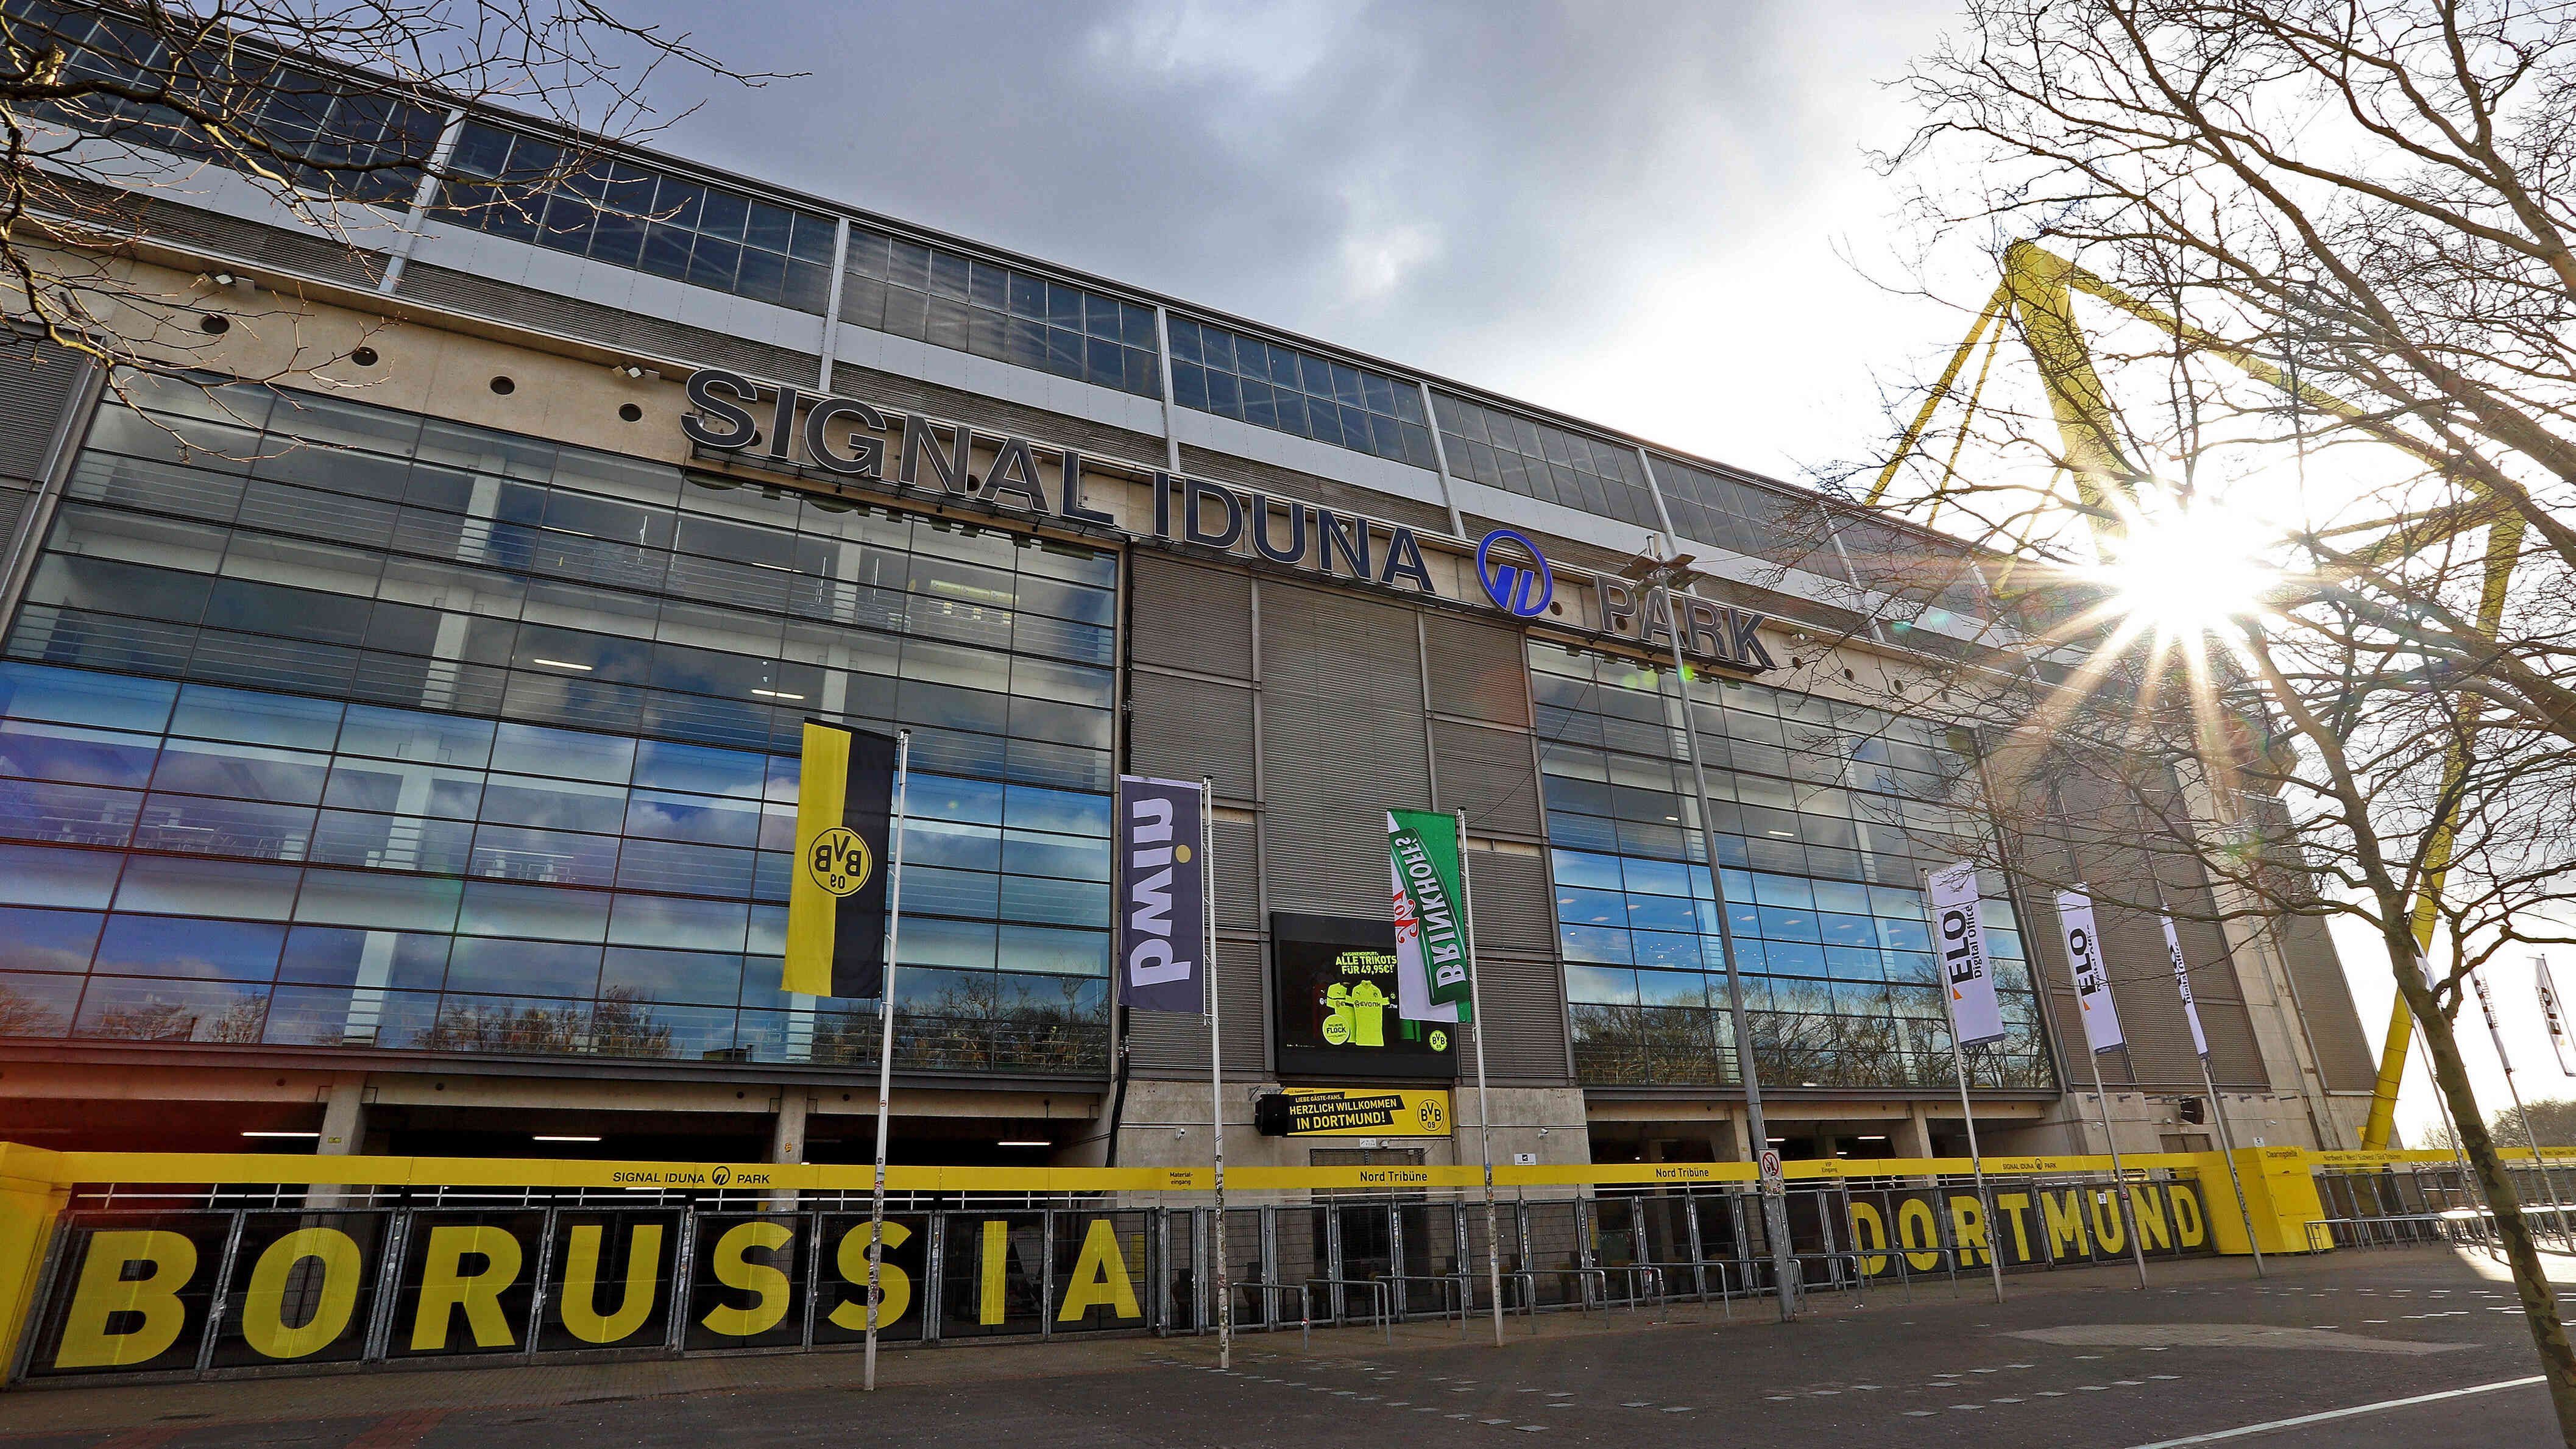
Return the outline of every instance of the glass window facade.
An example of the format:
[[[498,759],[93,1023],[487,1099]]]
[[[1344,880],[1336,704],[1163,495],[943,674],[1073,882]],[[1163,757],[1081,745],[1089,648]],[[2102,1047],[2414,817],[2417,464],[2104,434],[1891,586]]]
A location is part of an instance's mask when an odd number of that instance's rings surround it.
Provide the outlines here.
[[[1656,481],[1676,532],[1683,538],[1728,549],[1748,557],[1772,561],[1838,581],[1849,577],[1831,537],[1842,521],[1830,525],[1819,500],[1757,486],[1660,452],[1653,455]]]
[[[1766,1085],[1889,1088],[1949,1086],[1956,1082],[1921,888],[1923,871],[1958,859],[1957,842],[1983,837],[1985,821],[1944,803],[1963,761],[1918,723],[1864,708],[1733,680],[1692,680],[1691,708],[1716,818],[1704,832],[1669,672],[1531,643],[1555,891],[1580,1079],[1589,1084],[1714,1084],[1738,1081],[1709,848],[1713,839],[1760,1069]],[[2052,1085],[2026,955],[2010,907],[1990,885],[1988,927],[2010,1038],[1979,1057],[1979,1084]]]
[[[1428,469],[1437,468],[1418,385],[1178,315],[1170,318],[1175,400],[1184,406]]]
[[[713,289],[818,314],[827,306],[836,222],[822,214],[784,207],[620,159],[582,156],[556,144],[469,119],[462,127],[444,200],[451,218],[476,229]]]
[[[309,164],[288,166],[285,178],[302,189],[371,204],[408,205],[440,136],[441,113],[380,92],[366,92],[240,48],[179,56],[140,26],[97,11],[63,8],[37,0],[5,0],[14,43],[38,54],[51,42],[63,48],[67,77],[123,85],[147,94],[201,94],[219,114],[239,110],[237,128],[280,154]],[[63,102],[37,102],[30,114],[74,129],[197,156],[225,157],[196,126],[172,108],[102,93]]]
[[[844,322],[1145,397],[1161,397],[1153,308],[853,224],[839,313]]]
[[[1441,393],[1436,395],[1444,447],[1452,474],[1520,495],[1660,531],[1663,525],[1635,449]]]
[[[234,386],[207,393],[133,378],[141,408],[101,407],[0,665],[0,1033],[656,1058],[858,1063],[875,1057],[876,1004],[787,996],[778,990],[802,718],[914,730],[897,1060],[921,1069],[1096,1074],[1105,1063],[1114,556],[687,475],[677,469],[325,398]]]

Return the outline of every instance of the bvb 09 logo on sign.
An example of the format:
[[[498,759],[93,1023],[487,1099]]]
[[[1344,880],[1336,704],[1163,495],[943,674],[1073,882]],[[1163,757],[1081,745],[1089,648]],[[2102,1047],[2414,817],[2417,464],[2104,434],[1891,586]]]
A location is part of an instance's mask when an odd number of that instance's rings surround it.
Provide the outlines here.
[[[821,889],[836,897],[849,897],[865,885],[873,870],[873,857],[866,841],[856,833],[844,827],[832,827],[816,835],[807,853],[806,866],[809,876]]]

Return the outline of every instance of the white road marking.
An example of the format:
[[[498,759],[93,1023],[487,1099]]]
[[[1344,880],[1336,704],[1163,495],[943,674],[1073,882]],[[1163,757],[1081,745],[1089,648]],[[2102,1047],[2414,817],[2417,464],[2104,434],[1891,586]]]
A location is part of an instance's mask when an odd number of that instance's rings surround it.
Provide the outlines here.
[[[2134,1449],[2173,1449],[2234,1439],[2268,1432],[2500,1390],[2542,1384],[2545,1376],[2535,1375],[2351,1407],[2134,1446]]]

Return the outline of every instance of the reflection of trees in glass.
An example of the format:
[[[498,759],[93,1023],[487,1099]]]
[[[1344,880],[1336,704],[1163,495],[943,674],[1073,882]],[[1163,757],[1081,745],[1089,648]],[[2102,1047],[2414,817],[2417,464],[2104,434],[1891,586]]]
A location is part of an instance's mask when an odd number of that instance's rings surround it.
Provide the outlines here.
[[[1725,1084],[1734,1081],[1731,1053],[1721,1048],[1716,1032],[1732,1030],[1719,1014],[1696,1009],[1577,1003],[1571,1006],[1578,1072],[1584,1082],[1603,1085],[1636,1084]]]
[[[594,1054],[639,1057],[671,1057],[673,1028],[652,1018],[651,1006],[633,988],[610,988],[593,1004],[568,1003],[559,1007],[493,1005],[480,1002],[447,1002],[416,1045],[424,1050],[503,1054]]]
[[[589,1048],[594,1054],[646,1058],[667,1058],[674,1055],[674,1027],[655,1018],[649,1002],[636,989],[621,987],[604,990],[593,1008]]]
[[[204,1010],[185,1003],[157,1001],[104,1011],[84,1035],[122,1039],[255,1043],[260,1039],[268,1005],[265,996],[238,1000],[209,1019]]]
[[[1107,1062],[1107,1031],[1104,1011],[1083,999],[1091,978],[1061,977],[1052,1000],[1021,991],[1005,996],[998,976],[949,985],[927,1003],[899,1008],[896,1019],[896,1064],[912,1070],[1070,1072],[1101,1069]],[[815,1064],[866,1065],[875,1063],[882,1024],[877,1009],[869,1007],[820,1011],[815,1017],[810,1058]]]
[[[62,1014],[39,1001],[14,990],[0,982],[0,1037],[17,1036],[61,1036],[65,1023]]]
[[[948,986],[926,1012],[899,1012],[897,1024],[897,1060],[904,1065],[938,1069],[1058,1072],[1100,1067],[1106,1060],[1105,1024],[1098,1010],[1082,1003],[1084,979],[1068,977],[1057,981],[1057,999],[1047,1000],[1030,993],[1004,997],[998,976]]]

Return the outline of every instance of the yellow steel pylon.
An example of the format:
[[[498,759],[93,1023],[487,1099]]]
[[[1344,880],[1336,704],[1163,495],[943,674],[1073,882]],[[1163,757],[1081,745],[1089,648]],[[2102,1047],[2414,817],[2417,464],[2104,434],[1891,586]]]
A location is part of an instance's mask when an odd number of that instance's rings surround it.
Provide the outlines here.
[[[2336,397],[2298,381],[2249,351],[2190,325],[2034,243],[2019,240],[2007,246],[2002,279],[1949,361],[1867,495],[1869,504],[1879,505],[1903,464],[1917,448],[1986,328],[2018,324],[2060,431],[2059,465],[2073,474],[2078,506],[2098,532],[2117,533],[2124,526],[2110,494],[2134,501],[2143,472],[2130,463],[2119,443],[2119,423],[2072,310],[2072,296],[2079,291],[2228,362],[2251,377],[2438,466],[2443,460],[2431,449]],[[2525,525],[2507,508],[2473,507],[2457,512],[2437,537],[2489,524],[2477,629],[2490,637],[2497,633]],[[2401,991],[2394,1004],[2362,1145],[2367,1151],[2386,1149],[2414,1025],[2411,1009]],[[2456,831],[2458,802],[2453,801],[2427,845],[2424,880],[2410,924],[2419,952],[2429,952]],[[2445,759],[2444,794],[2453,793],[2467,770],[2469,734],[2463,733]],[[1982,366],[1961,422],[1962,441],[1984,388]],[[1955,473],[1958,451],[1954,446],[1940,486],[1946,489]]]

